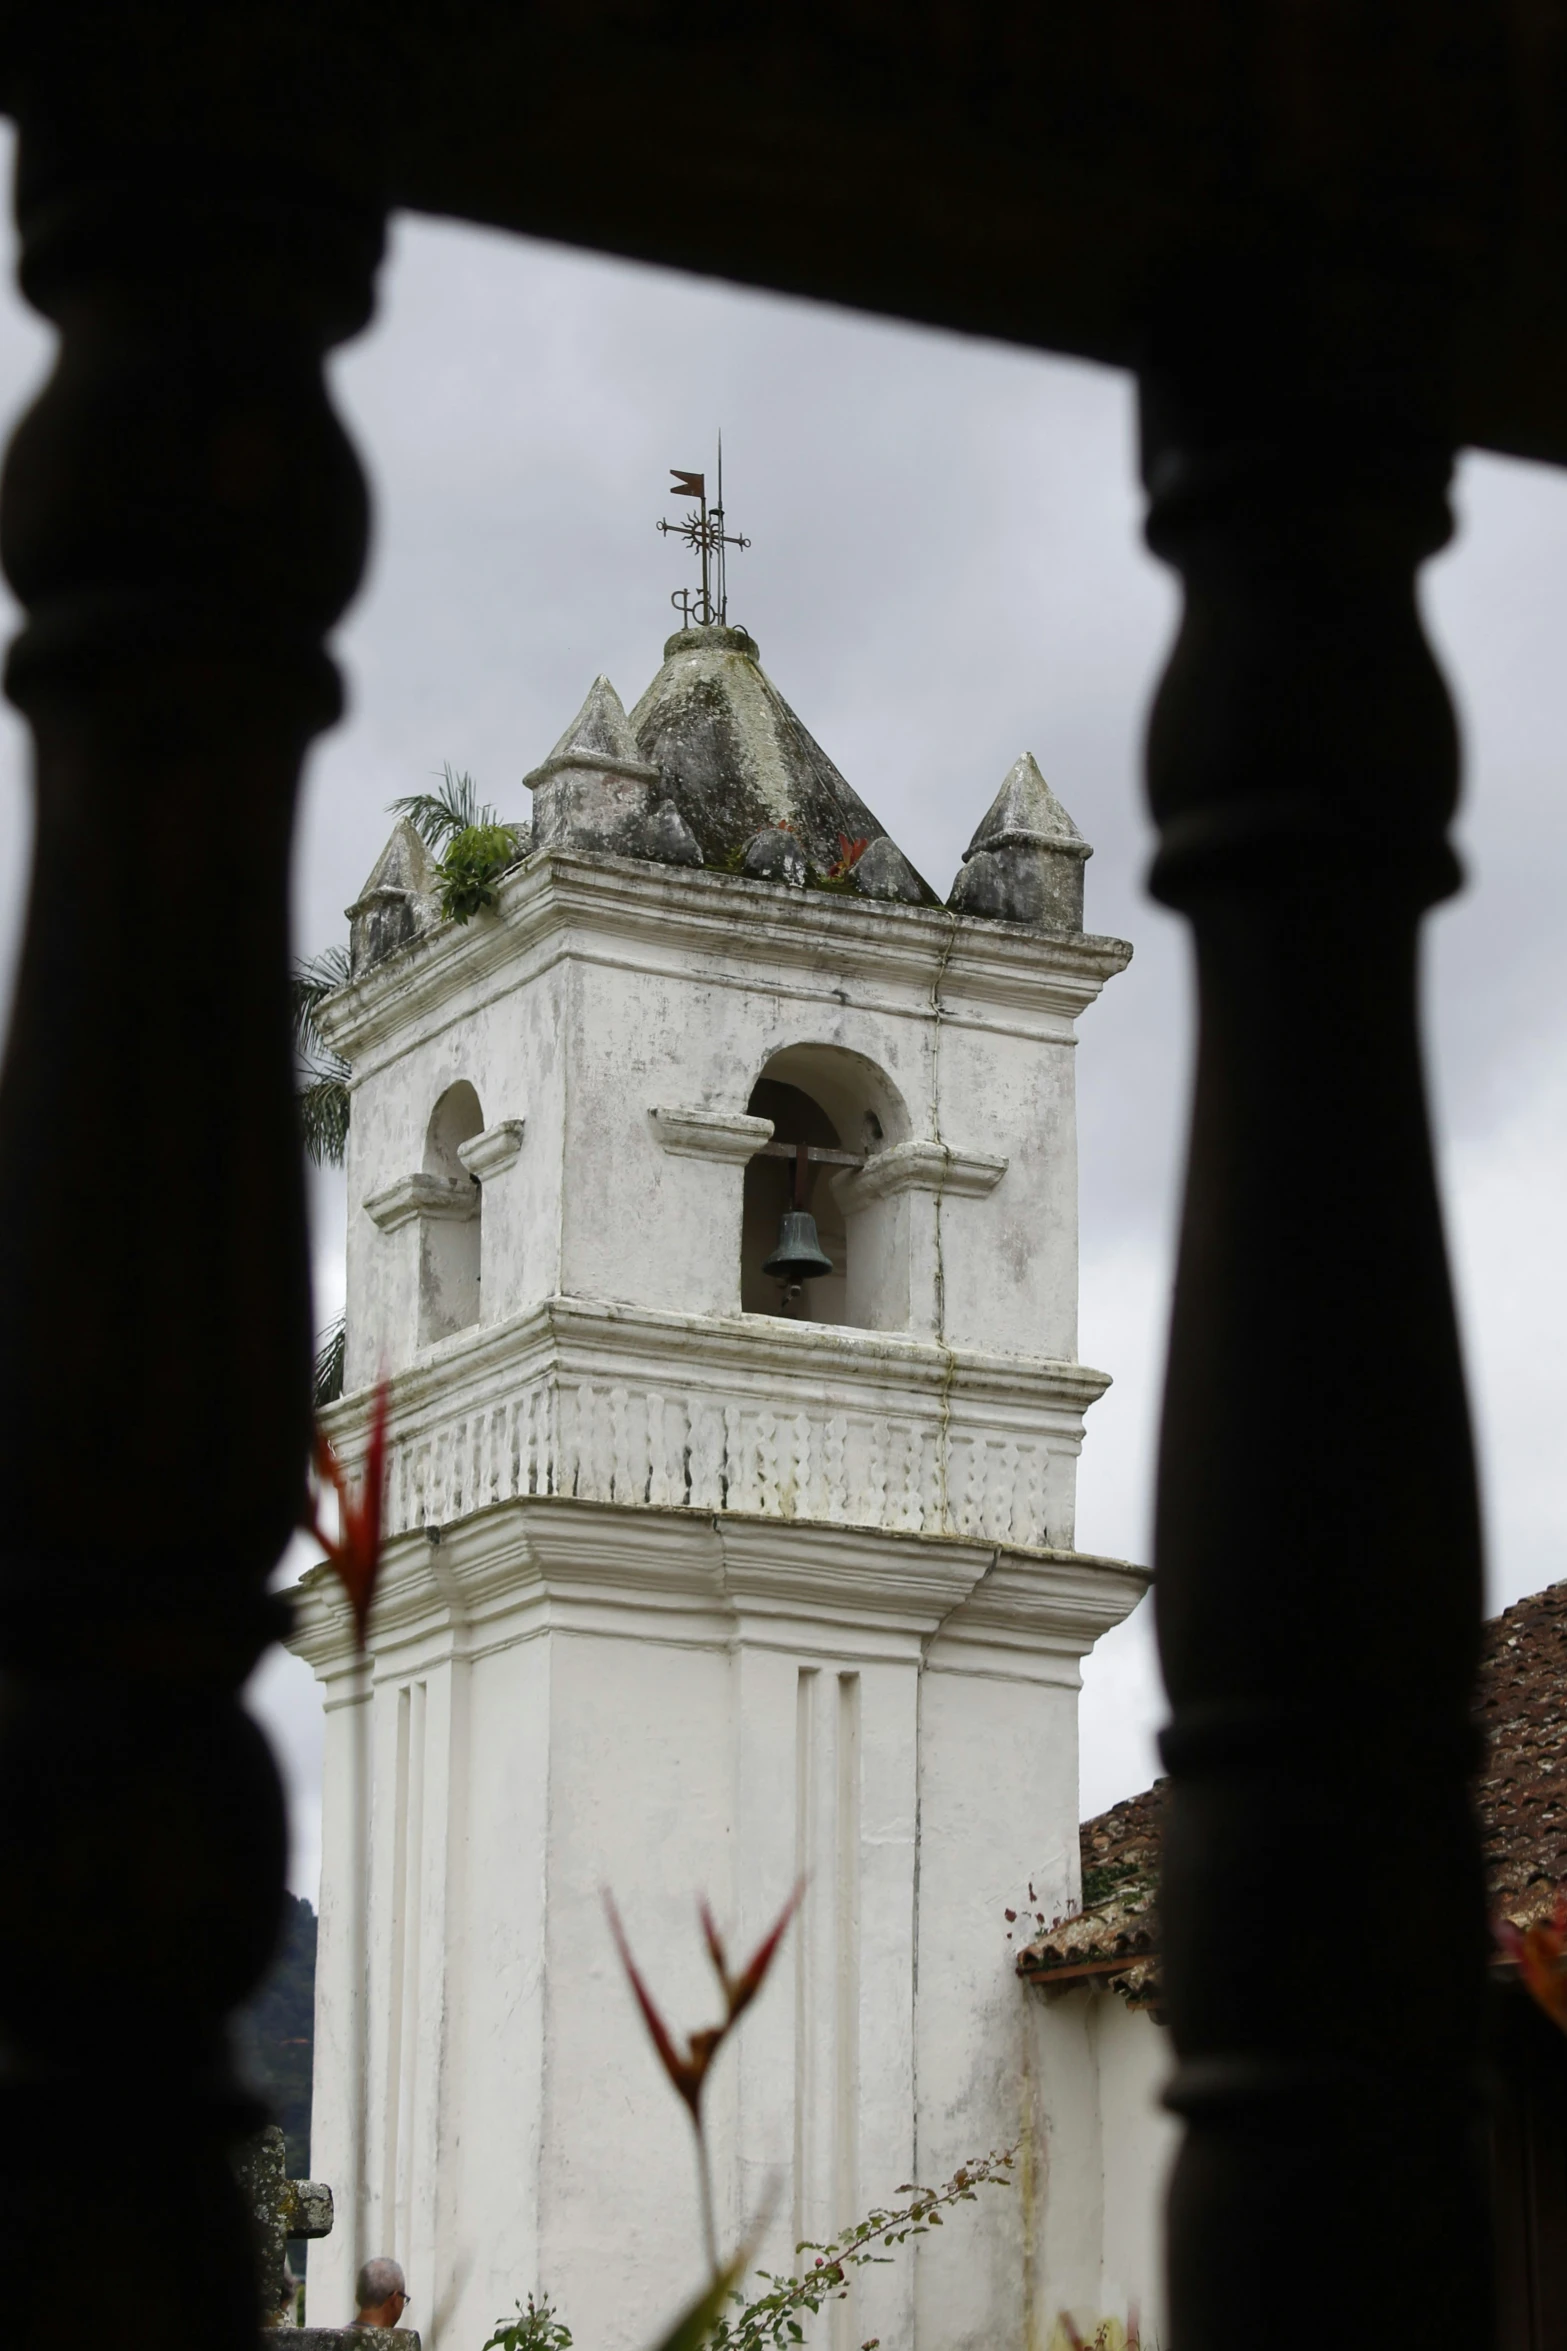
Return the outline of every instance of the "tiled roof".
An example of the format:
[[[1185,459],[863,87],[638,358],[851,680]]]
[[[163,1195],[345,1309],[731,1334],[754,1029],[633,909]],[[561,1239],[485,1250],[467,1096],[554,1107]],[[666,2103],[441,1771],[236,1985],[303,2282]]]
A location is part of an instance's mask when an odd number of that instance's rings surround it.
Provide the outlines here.
[[[1522,1927],[1550,1914],[1567,1879],[1567,1583],[1558,1583],[1515,1604],[1484,1628],[1478,1719],[1485,1741],[1485,1764],[1477,1791],[1488,1892],[1496,1913]]]
[[[1157,1999],[1159,1935],[1157,1905],[1159,1854],[1167,1780],[1159,1779],[1153,1786],[1082,1825],[1080,1836],[1084,1908],[1049,1927],[1018,1952],[1018,1971],[1037,1980],[1057,1975],[1072,1983],[1096,1975],[1108,1977],[1117,1991],[1138,2002]]]
[[[1514,1604],[1484,1628],[1477,1713],[1486,1759],[1476,1790],[1487,1885],[1493,1915],[1523,1927],[1551,1914],[1567,1881],[1567,1581]],[[1166,1780],[1083,1824],[1080,1831],[1084,1908],[1035,1935],[1018,1953],[1018,1971],[1036,1982],[1070,1984],[1099,1975],[1136,2004],[1157,2005],[1159,1991],[1158,1863]]]

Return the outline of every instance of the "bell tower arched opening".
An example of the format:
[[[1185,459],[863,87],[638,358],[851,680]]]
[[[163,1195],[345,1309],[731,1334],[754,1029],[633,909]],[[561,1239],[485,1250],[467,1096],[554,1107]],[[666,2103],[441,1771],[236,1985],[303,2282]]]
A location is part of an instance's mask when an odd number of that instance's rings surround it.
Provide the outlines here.
[[[855,1218],[846,1217],[838,1192],[839,1179],[909,1131],[902,1102],[877,1069],[861,1056],[836,1047],[803,1045],[786,1048],[767,1062],[746,1104],[749,1114],[773,1121],[772,1144],[749,1160],[745,1171],[741,1258],[742,1311],[840,1325],[867,1324],[863,1285],[851,1276]],[[832,1268],[813,1277],[793,1278],[766,1269],[778,1257],[787,1214],[804,1209],[814,1222],[816,1240]]]
[[[421,1220],[420,1283],[420,1339],[426,1345],[476,1323],[481,1318],[482,1190],[462,1163],[458,1148],[481,1134],[484,1123],[479,1097],[470,1082],[460,1079],[440,1095],[426,1129],[422,1172],[450,1187],[450,1207],[438,1215],[427,1210]]]
[[[791,1147],[790,1158],[757,1155],[746,1167],[742,1230],[742,1309],[746,1312],[833,1323],[844,1322],[848,1244],[842,1216],[823,1177],[831,1163],[799,1158],[799,1146],[842,1150],[839,1132],[819,1102],[799,1086],[765,1077],[757,1083],[747,1104],[748,1114],[773,1121],[773,1142]],[[833,1269],[815,1278],[792,1282],[764,1269],[778,1251],[784,1218],[791,1208],[803,1208],[814,1218],[818,1240]]]

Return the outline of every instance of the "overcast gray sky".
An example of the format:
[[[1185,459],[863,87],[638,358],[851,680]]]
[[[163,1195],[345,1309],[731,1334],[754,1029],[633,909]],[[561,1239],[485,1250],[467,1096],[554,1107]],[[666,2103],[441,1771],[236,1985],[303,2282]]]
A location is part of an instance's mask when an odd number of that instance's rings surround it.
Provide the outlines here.
[[[601,669],[630,705],[657,667],[683,565],[655,529],[671,465],[703,467],[722,424],[730,517],[755,543],[730,563],[731,613],[757,636],[766,668],[832,757],[939,890],[1016,754],[1029,748],[1097,851],[1087,873],[1089,927],[1134,941],[1135,961],[1081,1024],[1082,1354],[1116,1381],[1091,1416],[1078,1493],[1081,1547],[1146,1558],[1154,1424],[1189,1053],[1184,933],[1142,891],[1150,844],[1138,777],[1142,717],[1176,610],[1172,584],[1141,548],[1131,391],[1113,374],[444,224],[404,220],[393,237],[377,324],[332,363],[337,394],[374,481],[377,521],[369,577],[340,637],[351,715],[312,756],[296,873],[297,943],[308,952],[344,935],[343,915],[388,831],[387,803],[453,760],[508,814],[526,812],[520,778],[551,746]],[[1431,925],[1429,1030],[1436,1107],[1482,1446],[1493,1599],[1498,1605],[1567,1571],[1567,1492],[1561,1470],[1567,1280],[1560,1174],[1567,1137],[1567,808],[1562,787],[1567,724],[1567,477],[1472,457],[1459,474],[1459,542],[1428,573],[1426,607],[1460,705],[1469,764],[1462,838],[1472,889]],[[1160,1706],[1146,1606],[1088,1662],[1083,1707],[1084,1812],[1147,1783]],[[279,1733],[296,1797],[296,1885],[315,1890],[319,1711],[308,1670],[282,1658],[260,1676],[259,1702]],[[25,740],[9,710],[0,722],[0,968],[8,979],[26,851]],[[13,418],[48,363],[49,334],[9,290],[0,296],[0,406]],[[342,1210],[335,1181],[317,1186],[317,1275],[323,1319],[340,1302]],[[1301,1444],[1330,1446],[1355,1397],[1328,1395]]]

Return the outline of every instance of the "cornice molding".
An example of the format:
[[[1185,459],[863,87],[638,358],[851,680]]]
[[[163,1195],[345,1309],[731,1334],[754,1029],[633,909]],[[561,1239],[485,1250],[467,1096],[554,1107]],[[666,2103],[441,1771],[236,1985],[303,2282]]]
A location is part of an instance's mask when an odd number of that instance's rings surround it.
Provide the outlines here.
[[[900,1630],[926,1640],[984,1577],[995,1555],[992,1547],[963,1540],[795,1522],[784,1527],[775,1521],[722,1516],[715,1521],[722,1546],[725,1590],[736,1615],[738,1640],[779,1622],[870,1629],[893,1620]]]
[[[1111,1385],[1110,1375],[1081,1363],[955,1348],[905,1332],[872,1331],[770,1316],[704,1317],[668,1310],[558,1295],[500,1323],[472,1326],[435,1345],[391,1381],[392,1409],[398,1419],[476,1407],[492,1394],[499,1375],[511,1368],[526,1375],[558,1357],[575,1369],[626,1365],[679,1382],[721,1384],[732,1374],[766,1386],[776,1378],[808,1379],[826,1391],[904,1388],[980,1403],[1036,1409],[1052,1403],[1081,1414]],[[325,1420],[336,1441],[367,1425],[375,1389],[367,1385],[328,1409]]]
[[[611,753],[578,748],[573,748],[553,755],[522,778],[524,787],[533,791],[557,773],[573,770],[623,777],[640,782],[659,784],[663,779],[663,771],[655,764],[618,757]]]
[[[912,1139],[869,1157],[862,1167],[844,1172],[833,1184],[834,1195],[849,1214],[877,1200],[912,1192],[978,1197],[993,1191],[1006,1171],[1009,1161],[955,1150],[935,1140]]]
[[[364,1199],[363,1210],[382,1231],[392,1232],[417,1219],[467,1221],[477,1213],[480,1195],[474,1183],[414,1172]]]
[[[1120,1560],[1059,1550],[1024,1551],[1007,1547],[996,1551],[992,1567],[942,1624],[925,1658],[929,1671],[990,1674],[1012,1672],[1011,1658],[1021,1656],[1033,1670],[1028,1677],[1079,1684],[1078,1662],[1102,1636],[1129,1615],[1151,1584],[1151,1571]]]
[[[499,883],[496,910],[421,936],[330,998],[320,1011],[321,1032],[331,1047],[355,1061],[442,1009],[459,991],[492,992],[499,976],[507,989],[527,981],[554,935],[558,951],[603,961],[607,939],[617,943],[611,961],[681,973],[698,957],[708,969],[725,959],[746,975],[761,965],[793,972],[824,996],[847,985],[892,981],[908,991],[905,1013],[937,1018],[931,994],[940,986],[942,1018],[960,1017],[959,1002],[1012,1009],[1071,1023],[1132,956],[1127,942],[1089,934],[1062,936],[905,903],[798,890],[747,876],[553,848],[535,851]],[[825,954],[831,965],[831,983],[821,981]]]
[[[457,1146],[457,1156],[467,1172],[482,1184],[490,1181],[513,1165],[519,1157],[525,1133],[525,1119],[515,1118],[499,1122],[468,1142]]]
[[[649,1109],[648,1117],[656,1139],[665,1151],[673,1156],[703,1159],[731,1165],[745,1165],[773,1135],[774,1125],[769,1119],[702,1108],[683,1109],[660,1106]]]
[[[523,1498],[484,1510],[434,1543],[420,1532],[390,1542],[371,1620],[369,1663],[358,1655],[351,1612],[331,1569],[309,1570],[293,1593],[296,1626],[288,1645],[345,1699],[444,1657],[474,1657],[550,1632],[736,1649],[757,1645],[850,1655],[874,1652],[933,1670],[984,1672],[987,1649],[1034,1661],[1047,1679],[1073,1678],[1076,1659],[1135,1604],[1149,1578],[1125,1563],[1060,1551],[1019,1552],[957,1539],[857,1528],[797,1525],[786,1530],[735,1515],[602,1505],[559,1496]]]

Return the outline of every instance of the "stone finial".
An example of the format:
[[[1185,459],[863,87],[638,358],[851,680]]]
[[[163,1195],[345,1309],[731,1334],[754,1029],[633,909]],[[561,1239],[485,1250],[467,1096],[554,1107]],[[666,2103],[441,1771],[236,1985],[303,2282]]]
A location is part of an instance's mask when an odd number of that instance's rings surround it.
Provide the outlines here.
[[[653,862],[699,867],[704,861],[699,842],[672,799],[665,798],[643,823],[631,853]]]
[[[558,764],[573,762],[596,766],[604,763],[640,766],[637,749],[623,705],[611,681],[601,672],[595,679],[581,708],[538,771],[541,775]]]
[[[423,930],[434,927],[440,918],[433,862],[428,847],[406,817],[396,825],[354,904],[346,910],[350,926],[350,970],[355,978],[414,940]]]
[[[948,902],[955,912],[1010,921],[1059,932],[1081,933],[1083,913],[1083,865],[1092,850],[1048,785],[1032,755],[1025,752],[1012,767],[968,848]]]
[[[918,874],[890,836],[882,835],[871,842],[853,867],[854,880],[860,892],[874,898],[917,904],[926,902],[927,892]]]
[[[659,769],[641,758],[617,691],[602,673],[593,683],[579,712],[543,763],[523,779],[534,796],[533,844],[537,847],[566,847],[638,855],[637,837],[656,807],[654,795],[662,780]]]
[[[792,888],[804,889],[807,883],[809,867],[805,849],[792,831],[780,826],[768,826],[757,832],[746,845],[740,868],[746,875],[783,883]]]

